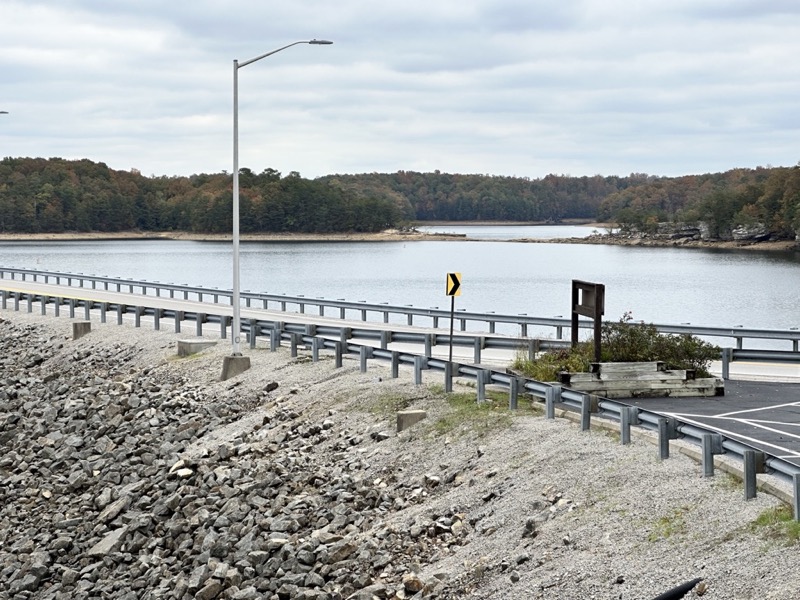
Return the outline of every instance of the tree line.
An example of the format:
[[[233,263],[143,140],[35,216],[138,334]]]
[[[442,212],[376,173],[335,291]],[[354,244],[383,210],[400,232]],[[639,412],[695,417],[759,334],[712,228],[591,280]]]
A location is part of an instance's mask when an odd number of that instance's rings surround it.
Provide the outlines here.
[[[488,221],[559,222],[566,219],[594,219],[637,230],[653,229],[662,221],[705,222],[713,235],[724,237],[736,226],[760,224],[777,237],[790,237],[800,230],[800,165],[793,167],[735,169],[722,173],[663,178],[636,172],[627,176],[572,176],[551,174],[539,179],[471,174],[425,173],[406,171],[347,175],[338,174],[308,180],[295,171],[285,175],[268,168],[258,174],[246,168],[240,169],[240,228],[242,232],[372,232],[427,221]],[[232,177],[227,173],[145,177],[136,170],[120,171],[94,161],[54,158],[6,158],[0,161],[0,232],[125,231],[184,231],[200,233],[230,232],[232,228]]]

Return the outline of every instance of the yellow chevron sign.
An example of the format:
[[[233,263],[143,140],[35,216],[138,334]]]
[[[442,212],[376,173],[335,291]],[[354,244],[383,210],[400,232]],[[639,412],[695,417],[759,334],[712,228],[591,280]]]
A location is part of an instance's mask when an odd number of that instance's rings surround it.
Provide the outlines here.
[[[461,273],[447,273],[446,290],[446,296],[461,296]]]

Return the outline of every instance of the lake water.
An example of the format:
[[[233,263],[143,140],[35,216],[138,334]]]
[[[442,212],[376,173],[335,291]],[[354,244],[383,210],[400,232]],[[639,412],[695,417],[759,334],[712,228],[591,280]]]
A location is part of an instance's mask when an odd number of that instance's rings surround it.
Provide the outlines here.
[[[456,309],[544,317],[569,316],[572,279],[596,282],[606,285],[606,319],[616,320],[629,310],[635,319],[653,323],[784,329],[800,326],[800,252],[731,251],[677,248],[650,248],[554,243],[515,243],[499,241],[346,242],[241,242],[241,281],[243,290],[424,307],[449,308],[450,299],[444,293],[447,272],[462,273],[462,295],[455,299]],[[231,289],[231,243],[180,241],[61,241],[57,242],[0,242],[0,266],[109,276]],[[541,237],[565,237],[561,228],[534,227]],[[507,236],[517,236],[522,229],[510,226]],[[487,234],[502,235],[496,227]]]

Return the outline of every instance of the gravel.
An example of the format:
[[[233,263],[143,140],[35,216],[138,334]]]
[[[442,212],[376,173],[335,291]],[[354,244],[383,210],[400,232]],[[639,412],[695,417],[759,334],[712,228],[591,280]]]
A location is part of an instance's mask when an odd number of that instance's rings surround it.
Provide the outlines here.
[[[373,360],[364,374],[355,359],[336,370],[332,356],[313,363],[307,351],[292,359],[287,348],[246,350],[253,367],[233,380],[219,381],[223,357],[231,350],[225,340],[193,357],[176,358],[176,333],[93,323],[90,335],[72,341],[70,320],[10,311],[0,311],[0,598],[200,598],[337,599],[468,598],[648,599],[694,578],[704,579],[687,597],[796,599],[800,585],[797,549],[751,523],[781,502],[763,493],[745,502],[741,483],[725,474],[703,479],[699,465],[678,452],[660,462],[653,441],[639,435],[627,446],[597,426],[584,434],[568,419],[547,420],[528,406],[509,420],[498,409],[475,426],[469,419],[443,429],[441,418],[452,414],[437,374],[425,372],[423,385],[415,385],[409,367],[392,380],[388,365]],[[394,426],[397,408],[426,410],[428,418],[398,434]],[[474,394],[474,389],[459,381],[457,391]]]

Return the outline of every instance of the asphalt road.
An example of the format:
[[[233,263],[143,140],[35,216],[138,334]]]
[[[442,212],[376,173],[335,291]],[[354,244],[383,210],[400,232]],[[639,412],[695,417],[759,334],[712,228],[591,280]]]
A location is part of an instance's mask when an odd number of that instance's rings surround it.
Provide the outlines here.
[[[800,383],[784,383],[740,381],[727,380],[725,386],[725,396],[706,398],[653,398],[630,400],[629,404],[677,418],[682,421],[717,431],[754,448],[764,451],[800,466]]]

